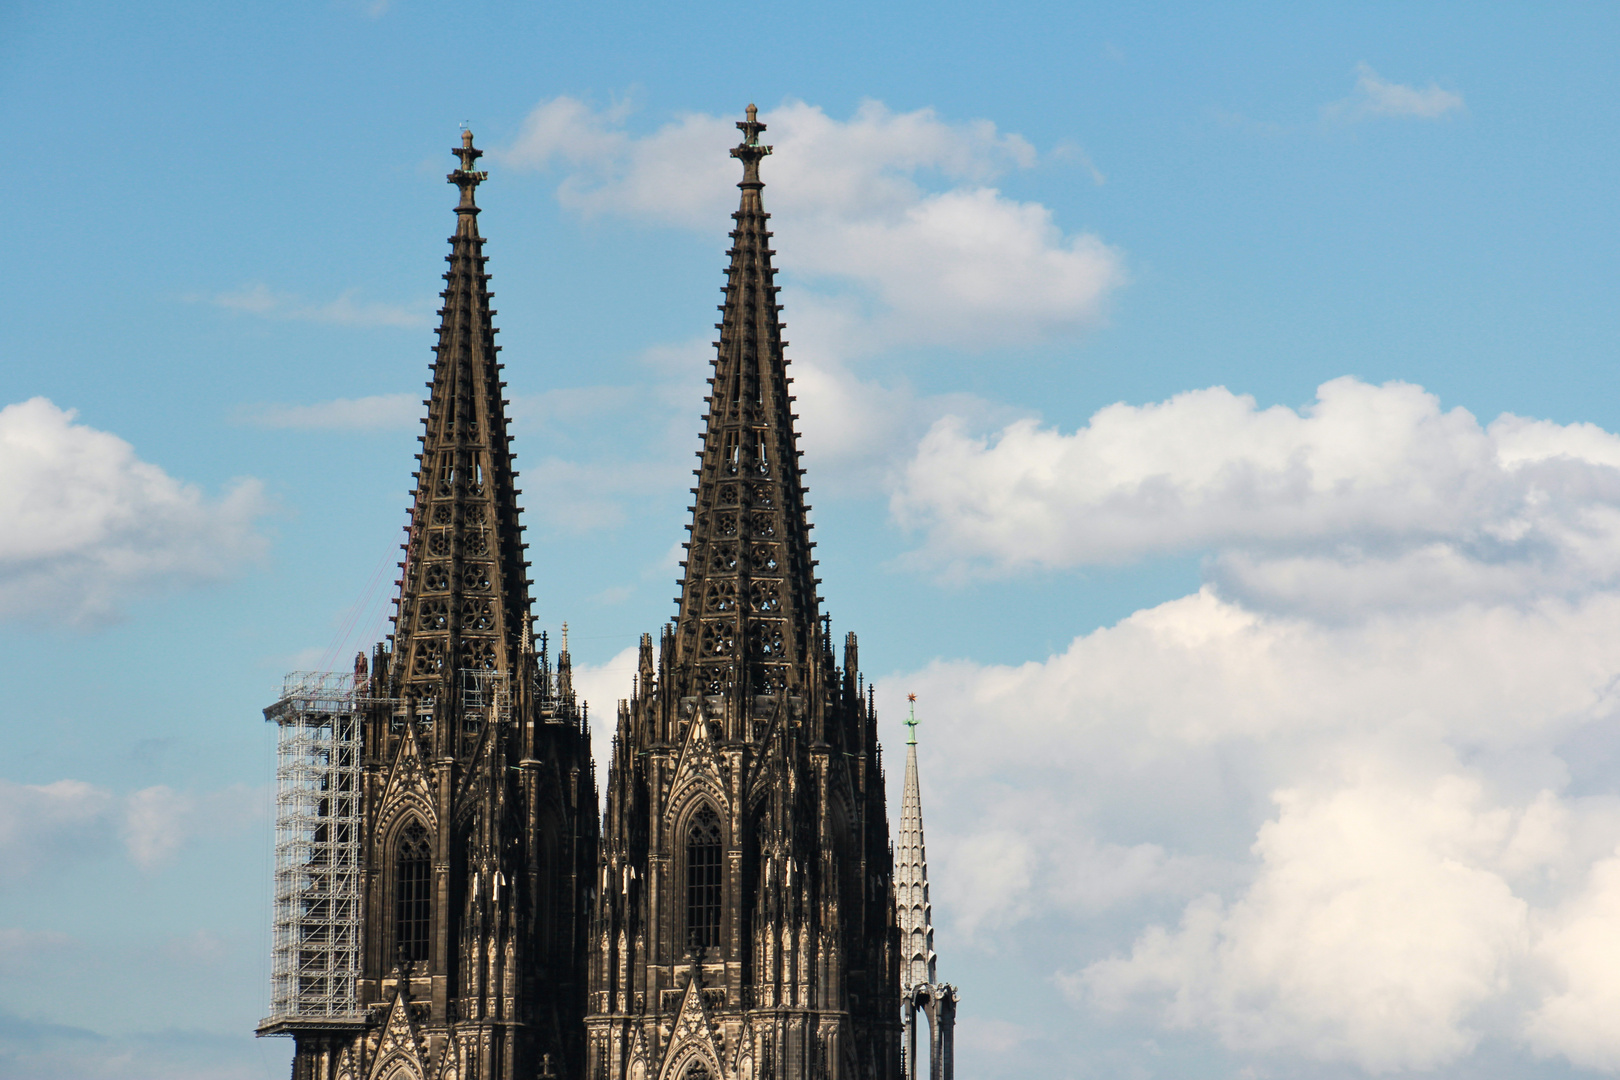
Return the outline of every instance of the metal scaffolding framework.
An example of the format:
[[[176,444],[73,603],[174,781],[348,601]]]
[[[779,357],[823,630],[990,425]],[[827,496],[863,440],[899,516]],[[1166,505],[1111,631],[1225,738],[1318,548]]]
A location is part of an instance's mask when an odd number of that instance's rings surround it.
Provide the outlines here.
[[[277,796],[271,1011],[264,1028],[323,1021],[353,1022],[359,1018],[356,985],[361,959],[361,712],[352,674],[332,672],[296,672],[286,675],[281,699],[264,711],[267,720],[278,725]]]

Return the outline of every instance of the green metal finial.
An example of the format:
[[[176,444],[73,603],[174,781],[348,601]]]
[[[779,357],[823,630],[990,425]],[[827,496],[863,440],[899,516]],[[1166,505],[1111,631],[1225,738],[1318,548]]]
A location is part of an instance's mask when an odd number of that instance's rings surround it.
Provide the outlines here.
[[[915,717],[915,705],[916,697],[915,693],[910,693],[907,698],[910,703],[910,714],[904,723],[910,728],[907,745],[917,745],[916,732],[916,727],[918,723]]]

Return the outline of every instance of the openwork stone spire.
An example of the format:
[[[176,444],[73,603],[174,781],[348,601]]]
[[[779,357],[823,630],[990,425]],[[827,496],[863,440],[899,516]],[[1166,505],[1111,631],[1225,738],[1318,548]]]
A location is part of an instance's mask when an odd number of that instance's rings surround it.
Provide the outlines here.
[[[530,604],[504,404],[484,255],[477,225],[476,188],[488,175],[472,168],[483,152],[474,147],[472,132],[463,130],[462,145],[453,150],[461,165],[446,178],[460,190],[445,289],[426,419],[395,618],[393,682],[401,696],[428,697],[452,686],[458,670],[513,672],[529,615]]]
[[[910,694],[911,711],[906,722],[909,730],[900,831],[895,856],[895,886],[902,940],[901,982],[903,990],[910,991],[914,986],[934,984],[936,976],[936,955],[933,948],[933,931],[918,777],[915,705],[915,694]]]
[[[759,171],[763,125],[750,105],[734,155],[743,166],[713,372],[677,622],[657,637],[644,634],[631,697],[620,704],[609,775],[591,940],[595,949],[586,1015],[588,1080],[748,1080],[899,1079],[901,1063],[900,934],[892,886],[893,856],[875,712],[860,670],[857,637],[847,634],[840,666],[829,626],[820,618],[807,518]]]
[[[759,161],[772,150],[758,142],[764,126],[752,104],[739,127],[745,140],[730,152],[744,164],[740,209],[735,213],[727,281],[701,457],[676,634],[676,666],[683,693],[709,695],[729,689],[743,700],[788,689],[799,694],[811,681],[809,667],[819,617],[808,525],[778,311],[767,214],[762,209]]]

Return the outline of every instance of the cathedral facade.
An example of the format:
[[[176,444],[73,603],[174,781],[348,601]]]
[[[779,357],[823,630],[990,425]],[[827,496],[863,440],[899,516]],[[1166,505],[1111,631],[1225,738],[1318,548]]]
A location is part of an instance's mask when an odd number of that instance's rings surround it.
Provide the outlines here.
[[[556,660],[532,627],[527,569],[476,201],[478,151],[466,132],[450,180],[460,191],[392,636],[349,674],[294,674],[268,716],[280,729],[273,1006],[259,1033],[294,1037],[293,1080],[892,1080],[916,1069],[902,1034],[955,990],[934,984],[931,925],[924,967],[915,963],[927,899],[913,753],[909,760],[899,902],[875,712],[852,632],[838,648],[820,604],[760,173],[762,125],[751,105],[735,150],[743,170],[675,622],[641,638],[639,671],[617,711],[603,811],[595,784],[588,722],[572,688],[566,638]]]

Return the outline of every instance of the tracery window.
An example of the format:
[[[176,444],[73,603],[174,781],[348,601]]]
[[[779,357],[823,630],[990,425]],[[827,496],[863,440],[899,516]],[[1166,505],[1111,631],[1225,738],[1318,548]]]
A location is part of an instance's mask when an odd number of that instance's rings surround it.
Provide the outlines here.
[[[722,840],[720,820],[711,807],[705,806],[692,817],[687,836],[686,863],[688,944],[695,950],[719,945],[722,896],[721,850]]]
[[[395,942],[400,961],[422,962],[429,958],[431,923],[431,849],[427,831],[420,821],[412,820],[403,830],[397,851],[395,870]]]

